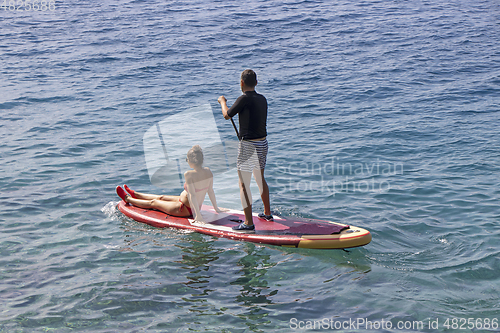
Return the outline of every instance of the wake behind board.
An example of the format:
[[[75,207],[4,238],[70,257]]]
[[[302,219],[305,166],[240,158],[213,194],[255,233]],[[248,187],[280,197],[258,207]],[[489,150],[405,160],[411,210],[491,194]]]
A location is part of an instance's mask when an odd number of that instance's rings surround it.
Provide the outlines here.
[[[172,216],[156,210],[139,208],[121,201],[117,206],[120,212],[136,221],[160,228],[167,227],[190,230],[209,235],[251,242],[288,247],[323,249],[341,249],[362,246],[371,242],[371,235],[369,231],[361,228],[328,221],[299,218],[290,218],[274,217],[274,223],[259,218],[254,213],[253,222],[255,226],[255,232],[251,233],[235,231],[231,228],[244,219],[244,211],[230,210],[217,214],[211,206],[202,205],[202,214],[207,223],[199,223],[190,218]]]

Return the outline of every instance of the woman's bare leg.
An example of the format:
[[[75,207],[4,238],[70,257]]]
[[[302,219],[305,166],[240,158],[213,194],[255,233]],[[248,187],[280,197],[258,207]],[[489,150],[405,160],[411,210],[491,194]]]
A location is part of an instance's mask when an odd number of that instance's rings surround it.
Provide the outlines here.
[[[133,198],[131,196],[127,196],[125,200],[126,202],[131,204],[137,207],[142,208],[149,209],[153,208],[152,206],[152,202],[157,199],[149,200],[148,200]]]
[[[136,197],[136,199],[145,200],[150,200],[159,199],[160,197],[160,195],[148,194],[142,193],[135,191],[134,194]]]
[[[152,194],[141,193],[136,191],[131,190],[127,185],[124,185],[124,188],[130,193],[133,198],[147,200],[151,200],[158,199],[166,201],[177,201],[179,200],[179,196],[158,195]]]
[[[151,209],[156,209],[168,214],[171,215],[183,217],[190,215],[184,207],[181,211],[181,204],[178,200],[176,201],[168,201],[162,200],[158,198],[150,200],[146,200],[134,198],[130,197],[132,196],[127,196],[126,201],[131,204],[140,208]]]
[[[179,196],[161,195],[148,194],[142,193],[135,191],[135,195],[137,199],[148,200],[152,200],[157,199],[165,201],[178,201],[180,197]]]

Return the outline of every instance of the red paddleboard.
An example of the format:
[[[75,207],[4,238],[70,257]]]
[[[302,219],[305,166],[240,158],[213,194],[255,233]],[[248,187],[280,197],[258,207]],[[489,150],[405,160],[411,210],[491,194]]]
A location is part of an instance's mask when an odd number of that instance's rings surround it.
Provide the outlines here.
[[[196,222],[191,218],[171,216],[160,211],[135,207],[122,201],[116,206],[122,213],[136,221],[160,228],[169,227],[190,230],[209,235],[251,242],[289,247],[324,249],[341,249],[362,246],[371,242],[371,235],[369,231],[361,228],[323,220],[299,218],[285,218],[274,216],[274,223],[258,218],[256,213],[253,217],[253,222],[255,226],[255,232],[248,233],[231,230],[244,219],[244,212],[235,210],[230,210],[217,214],[211,206],[203,205],[201,211],[205,220],[210,222],[204,223]]]

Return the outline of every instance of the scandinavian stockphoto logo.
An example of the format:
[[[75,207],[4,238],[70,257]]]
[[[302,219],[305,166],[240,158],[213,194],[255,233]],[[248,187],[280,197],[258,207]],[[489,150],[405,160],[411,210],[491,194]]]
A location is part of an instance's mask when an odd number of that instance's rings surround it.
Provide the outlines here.
[[[336,157],[332,157],[326,162],[303,162],[289,163],[282,161],[277,161],[275,167],[278,173],[275,184],[279,192],[303,192],[308,191],[325,193],[331,195],[338,193],[355,193],[378,192],[387,192],[391,187],[390,183],[391,177],[398,175],[403,175],[403,163],[384,162],[379,160],[368,162],[346,162]]]
[[[148,129],[143,137],[144,154],[151,183],[157,187],[172,190],[182,188],[184,183],[184,173],[190,169],[186,161],[186,154],[193,145],[201,145],[204,156],[204,166],[208,166],[214,175],[214,188],[221,206],[231,208],[240,208],[239,180],[236,166],[238,139],[222,141],[210,104],[207,104],[189,109],[167,117]],[[274,192],[300,192],[317,191],[330,195],[338,193],[374,192],[384,192],[389,190],[391,177],[403,174],[403,164],[379,161],[346,163],[335,156],[324,162],[293,162],[278,160],[271,166],[275,181],[270,183]],[[251,182],[250,190],[253,203],[261,197],[256,182]]]

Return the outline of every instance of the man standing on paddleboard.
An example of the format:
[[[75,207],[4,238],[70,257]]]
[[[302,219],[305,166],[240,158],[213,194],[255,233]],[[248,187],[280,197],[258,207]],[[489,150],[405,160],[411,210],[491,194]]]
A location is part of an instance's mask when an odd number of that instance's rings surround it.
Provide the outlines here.
[[[250,69],[242,71],[240,83],[241,89],[243,93],[229,109],[227,105],[227,99],[223,96],[218,97],[218,101],[221,105],[223,115],[225,119],[230,119],[239,113],[239,133],[237,132],[240,141],[239,145],[237,161],[237,167],[239,179],[240,195],[245,215],[245,221],[237,226],[232,228],[237,231],[253,231],[255,228],[252,217],[252,211],[250,185],[252,174],[257,182],[264,207],[264,212],[259,214],[259,218],[269,221],[273,221],[270,208],[269,189],[264,177],[264,171],[266,163],[268,148],[266,124],[267,122],[267,101],[265,97],[254,90],[257,83],[257,77],[255,72]]]

